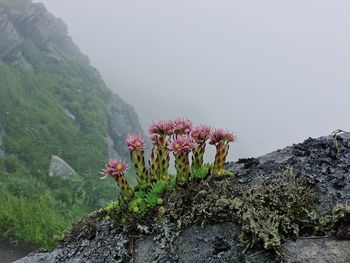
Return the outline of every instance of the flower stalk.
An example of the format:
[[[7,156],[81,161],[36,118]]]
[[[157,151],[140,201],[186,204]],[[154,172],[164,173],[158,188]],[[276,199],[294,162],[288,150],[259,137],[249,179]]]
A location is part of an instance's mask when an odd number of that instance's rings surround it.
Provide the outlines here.
[[[135,171],[137,176],[138,184],[142,185],[146,184],[150,182],[149,173],[145,166],[145,160],[144,155],[145,145],[144,141],[142,137],[134,134],[135,135],[128,135],[126,139],[126,141],[128,148],[130,152],[130,156],[131,160],[134,165]]]
[[[153,122],[149,129],[150,135],[151,133],[151,138],[153,145],[151,160],[151,175],[159,180],[169,180],[168,168],[169,170],[169,162],[170,160],[169,151],[167,147],[170,137],[173,133],[173,125],[171,121],[167,120],[168,121],[157,121]]]
[[[197,126],[192,130],[191,135],[194,140],[197,144],[197,145],[192,151],[192,168],[197,169],[199,169],[204,163],[204,156],[206,144],[211,132],[211,128],[209,126],[203,125],[199,125],[201,126]]]
[[[188,136],[182,135],[178,135],[177,138],[172,141],[168,147],[173,152],[175,159],[175,165],[177,173],[177,183],[181,185],[184,185],[188,180],[191,174],[191,168],[189,160],[189,154],[196,145],[192,138]]]
[[[225,173],[224,164],[225,164],[229,149],[229,144],[230,142],[234,142],[236,140],[236,136],[235,136],[227,131],[220,129],[215,129],[210,135],[210,140],[209,144],[215,145],[216,147],[216,152],[215,159],[212,171],[213,174],[222,175]]]
[[[125,199],[129,199],[134,195],[134,191],[132,189],[129,185],[126,179],[124,174],[127,169],[127,164],[124,162],[116,160],[110,160],[103,171],[104,176],[100,179],[104,179],[110,176],[114,178],[118,185],[121,190],[122,195]]]

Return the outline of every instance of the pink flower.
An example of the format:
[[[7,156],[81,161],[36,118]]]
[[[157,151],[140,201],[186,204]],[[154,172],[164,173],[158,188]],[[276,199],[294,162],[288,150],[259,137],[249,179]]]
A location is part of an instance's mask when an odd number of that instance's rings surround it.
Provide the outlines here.
[[[124,174],[127,169],[127,164],[124,162],[116,160],[109,160],[109,161],[106,167],[103,171],[104,176],[100,179],[104,179],[109,176],[116,177],[116,176]]]
[[[210,144],[216,144],[223,141],[230,142],[232,142],[236,140],[237,138],[236,136],[229,132],[225,130],[221,129],[217,129],[213,131],[212,132],[210,135]]]
[[[176,118],[178,119],[173,120],[173,133],[177,134],[178,135],[186,134],[190,134],[190,133],[192,129],[192,121],[188,120],[190,119],[180,118]]]
[[[197,143],[204,142],[209,138],[211,132],[211,128],[209,126],[205,125],[198,125],[192,129],[191,135],[192,137]]]
[[[169,120],[159,120],[157,121],[153,121],[149,129],[149,133],[151,134],[168,135],[172,135],[173,133],[173,125],[171,121]]]
[[[182,151],[189,152],[195,147],[196,147],[196,144],[191,137],[187,136],[178,136],[176,139],[172,140],[169,146],[168,145],[168,149],[174,152],[175,154]]]
[[[141,136],[133,134],[134,135],[131,135],[129,134],[126,139],[126,141],[129,151],[132,152],[136,150],[144,151],[145,149],[145,144],[143,138]]]

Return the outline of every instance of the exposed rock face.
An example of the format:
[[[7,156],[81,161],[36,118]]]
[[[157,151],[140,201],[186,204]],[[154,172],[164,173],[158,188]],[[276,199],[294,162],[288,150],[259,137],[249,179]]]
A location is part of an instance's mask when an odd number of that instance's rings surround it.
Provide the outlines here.
[[[21,43],[22,42],[20,37],[18,33],[9,18],[5,10],[6,9],[4,9],[0,7],[0,40],[1,38],[0,45],[0,59],[3,59],[10,54],[16,50],[17,50]]]
[[[129,153],[127,148],[125,146],[125,139],[128,133],[139,133],[141,136],[143,133],[137,114],[135,112],[133,107],[125,103],[120,97],[116,95],[112,95],[107,102],[108,124],[108,133],[107,137],[111,138],[114,143],[112,148],[121,156],[128,156]],[[114,154],[111,148],[110,154]]]
[[[114,148],[114,142],[111,137],[107,134],[106,138],[105,138],[107,145],[107,151],[109,159],[118,159],[120,156],[116,150]]]
[[[77,174],[72,167],[69,166],[64,160],[57,156],[52,156],[51,159],[49,169],[49,176],[54,177],[52,176],[57,176],[61,177],[65,179],[69,179],[77,175]]]
[[[315,187],[316,199],[316,206],[319,212],[328,214],[337,203],[341,203],[345,204],[349,202],[350,198],[350,135],[344,134],[338,137],[336,141],[330,136],[314,139],[310,138],[303,142],[268,154],[257,158],[242,159],[235,163],[228,164],[227,168],[236,174],[239,185],[253,185],[260,184],[273,175],[279,175],[288,168],[292,168],[300,177],[305,179]]]
[[[329,263],[335,262],[340,263],[345,263],[350,262],[350,240],[337,240],[333,238],[321,238],[319,239],[300,239],[296,241],[288,241],[285,243],[283,248],[285,257],[285,262],[290,263],[294,263],[298,262],[302,263],[309,262],[322,263],[320,262]]]
[[[0,58],[3,59],[18,49],[21,43],[21,38],[28,38],[41,49],[59,58],[68,59],[88,59],[80,51],[78,47],[74,44],[72,40],[67,34],[67,27],[61,19],[55,17],[47,11],[44,5],[40,3],[33,3],[30,1],[23,1],[17,7],[6,11],[6,6],[0,9],[0,37],[1,41],[0,48]]]
[[[74,44],[71,38],[68,34],[67,27],[61,19],[57,18],[47,11],[44,5],[40,3],[34,3],[30,0],[13,0],[17,4],[12,4],[12,0],[4,0],[0,0],[0,60],[11,66],[32,71],[35,73],[35,67],[33,62],[33,58],[29,56],[24,47],[27,42],[39,49],[41,54],[40,59],[44,58],[53,63],[60,61],[67,63],[79,61],[85,64],[89,63],[88,57],[82,54],[78,47]],[[143,131],[133,107],[124,102],[121,98],[111,92],[106,86],[97,70],[90,66],[91,79],[93,79],[101,89],[101,93],[108,94],[105,102],[108,115],[108,131],[106,131],[106,152],[110,158],[115,158],[119,156],[127,157],[128,153],[124,143],[125,138],[128,133],[136,133],[143,134]],[[67,116],[74,121],[78,128],[80,128],[79,122],[76,120],[76,116],[63,105],[62,105]],[[76,91],[84,92],[81,87]],[[3,153],[0,145],[0,156]]]
[[[241,187],[245,185],[260,185],[273,175],[277,176],[283,173],[287,167],[294,169],[297,175],[309,181],[314,188],[316,196],[316,207],[322,213],[328,213],[335,204],[348,202],[350,191],[349,173],[350,169],[350,135],[342,135],[338,137],[336,144],[331,136],[314,139],[308,139],[304,142],[257,158],[243,159],[235,163],[231,163],[226,166],[236,174],[235,187]],[[125,252],[125,245],[121,250],[112,246],[100,246],[101,253],[105,254],[107,250],[112,254],[124,251],[124,260],[134,262],[271,262],[276,262],[272,255],[265,251],[247,249],[238,242],[241,228],[237,223],[230,222],[214,223],[203,227],[194,225],[178,231],[171,222],[165,221],[159,223],[151,234],[146,227],[140,227],[140,234],[129,240],[129,254]],[[350,240],[340,240],[334,237],[301,237],[295,241],[289,240],[282,245],[282,251],[284,255],[284,262],[350,262]],[[19,262],[40,262],[79,261],[80,257],[79,246],[74,242],[67,246],[63,246],[52,252],[44,253],[35,253]],[[106,244],[115,240],[115,233],[113,227],[104,233],[96,231],[97,236],[103,235]],[[92,254],[84,258],[86,262],[99,262],[101,258]],[[54,256],[63,249],[68,250],[68,256],[58,258]],[[84,249],[84,255],[90,251],[96,251],[96,247],[87,245]],[[94,244],[85,237],[80,237],[78,243]],[[37,261],[39,255],[42,261]],[[214,193],[220,197],[220,193]],[[214,204],[218,200],[213,200]],[[210,217],[210,213],[205,215]],[[108,262],[118,262],[112,260]]]

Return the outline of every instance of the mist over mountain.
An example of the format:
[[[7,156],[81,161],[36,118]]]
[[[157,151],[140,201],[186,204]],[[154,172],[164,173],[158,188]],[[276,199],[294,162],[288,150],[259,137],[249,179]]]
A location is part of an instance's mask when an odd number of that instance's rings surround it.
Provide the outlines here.
[[[350,129],[343,123],[350,109],[346,99],[349,95],[350,39],[347,33],[347,26],[350,22],[348,1],[332,2],[322,0],[282,2],[275,0],[242,2],[225,0],[217,2],[207,0],[175,1],[152,0],[143,2],[135,1],[104,0],[98,1],[42,0],[54,14],[64,19],[70,26],[70,34],[83,50],[88,53],[93,65],[97,66],[108,85],[134,106],[144,127],[153,119],[177,116],[186,116],[198,123],[205,122],[216,127],[228,128],[240,137],[230,156],[231,159],[259,155],[304,139],[309,136],[319,136],[328,134],[337,128]]]
[[[275,0],[242,2],[238,1],[181,0],[177,1],[67,0],[0,0],[0,262],[8,263],[40,247],[18,262],[57,262],[279,262],[348,262],[350,258],[350,209],[348,202],[350,195],[350,132],[342,131],[329,135],[337,127],[348,131],[349,94],[350,38],[347,33],[350,4],[344,0],[333,3],[323,0],[283,2]],[[152,125],[152,147],[145,135],[151,120],[183,117],[221,129],[213,131],[206,125],[192,130],[191,120],[158,121]],[[309,137],[326,136],[285,147]],[[259,157],[245,158],[267,153]]]

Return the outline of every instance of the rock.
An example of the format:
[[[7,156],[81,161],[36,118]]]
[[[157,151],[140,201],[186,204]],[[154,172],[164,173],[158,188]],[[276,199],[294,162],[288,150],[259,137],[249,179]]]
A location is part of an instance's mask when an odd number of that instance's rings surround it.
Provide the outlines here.
[[[18,49],[22,42],[22,41],[18,33],[6,13],[5,9],[4,9],[0,7],[0,55],[0,59],[4,59],[5,58],[12,53],[13,53]]]
[[[68,117],[74,121],[76,120],[76,117],[68,110],[70,109],[64,108],[64,111]]]
[[[126,255],[127,253],[127,249],[128,239],[124,236],[116,232],[111,223],[103,221],[97,225],[95,238],[91,240],[81,239],[66,246],[61,246],[52,252],[44,251],[33,252],[26,257],[14,262],[21,263],[51,262],[82,262],[101,263],[105,262],[114,263],[121,263]]]
[[[68,33],[67,27],[61,19],[54,16],[48,11],[42,3],[34,3],[30,0],[22,0],[16,4],[9,4],[12,0],[0,1],[0,58],[9,66],[32,71],[34,75],[35,73],[38,58],[45,63],[54,64],[63,63],[68,64],[79,61],[83,64],[89,64],[88,58],[80,52],[79,48],[74,44]],[[105,94],[104,103],[106,106],[108,129],[106,132],[106,152],[110,158],[115,158],[121,156],[125,158],[130,155],[125,146],[125,138],[128,133],[136,133],[144,136],[143,130],[133,107],[129,105],[118,96],[114,94],[107,88],[98,71],[94,68],[87,65],[89,78],[96,84],[91,84],[100,88],[99,94]],[[68,117],[72,119],[78,128],[80,128],[79,119],[75,114],[68,109],[67,104],[63,99],[62,106]],[[78,93],[87,92],[79,84],[76,88]],[[39,53],[32,57],[31,48],[35,49]],[[3,153],[0,145],[0,156]]]
[[[77,175],[77,174],[72,167],[69,166],[64,160],[57,156],[53,155],[51,158],[49,169],[49,176],[54,177],[52,176],[57,176],[61,177],[65,179],[69,179]]]
[[[114,94],[110,94],[110,96],[107,102],[108,124],[108,132],[107,137],[111,138],[114,143],[112,147],[110,145],[109,149],[110,156],[114,154],[113,149],[121,156],[128,156],[129,154],[127,147],[125,147],[125,139],[128,133],[134,133],[142,135],[144,134],[137,115],[133,107],[126,103],[118,96]]]
[[[105,138],[107,145],[107,151],[109,159],[118,159],[120,156],[116,150],[115,150],[114,146],[114,142],[111,137],[107,134],[106,138]]]
[[[116,230],[112,227],[101,234],[101,228],[96,228],[96,237],[103,236],[104,243],[99,243],[99,248],[89,245],[100,240],[95,238],[90,239],[82,236],[67,246],[62,246],[52,252],[32,254],[18,262],[39,262],[38,257],[43,258],[45,262],[56,262],[58,258],[62,261],[76,262],[82,259],[77,251],[81,251],[85,255],[84,262],[100,262],[101,256],[96,252],[99,251],[104,255],[109,253],[113,255],[124,252],[124,261],[134,262],[276,262],[273,256],[267,251],[256,249],[248,249],[241,245],[239,239],[241,228],[237,223],[229,222],[215,223],[203,226],[193,225],[180,230],[172,223],[166,220],[161,222],[151,231],[140,231],[138,235],[131,239],[133,244],[129,247],[133,255],[126,255],[127,237],[122,246],[110,246],[110,242],[115,242]],[[314,187],[317,199],[316,206],[321,213],[329,213],[331,207],[338,203],[346,202],[349,197],[349,181],[348,173],[350,169],[348,159],[350,155],[350,135],[341,135],[338,142],[338,149],[335,153],[333,138],[329,136],[316,139],[309,139],[304,142],[257,158],[243,159],[235,163],[230,163],[226,166],[237,175],[235,187],[242,187],[242,185],[258,185],[264,182],[273,175],[282,174],[286,168],[292,168],[299,176],[309,181]],[[290,240],[282,244],[282,252],[284,256],[284,262],[350,262],[350,240],[342,240],[335,237],[302,237],[294,241]],[[349,238],[349,210],[344,206],[337,206],[337,215],[341,219],[336,226],[336,235],[342,238]],[[228,211],[243,205],[237,201],[223,199],[218,193],[215,206],[224,208]],[[208,192],[201,195],[198,191],[196,202],[208,196]],[[244,184],[238,179],[243,179]],[[124,240],[119,236],[119,241]],[[205,191],[210,191],[211,187]],[[79,248],[83,245],[83,249]]]
[[[283,246],[283,250],[285,258],[283,262],[290,263],[345,263],[350,262],[350,240],[343,241],[332,238],[319,238],[317,239],[301,239],[294,241],[287,241]]]
[[[337,137],[337,147],[332,136],[327,136],[316,139],[309,138],[302,143],[293,145],[257,158],[242,159],[235,163],[229,163],[226,168],[234,173],[241,185],[253,185],[260,184],[270,177],[276,175],[280,175],[288,168],[293,170],[299,177],[304,179],[314,186],[316,194],[316,204],[317,210],[323,214],[329,213],[338,203],[342,203],[346,204],[350,198],[350,134],[343,134]]]
[[[67,27],[63,21],[59,18],[57,18],[47,11],[45,7],[42,3],[33,3],[30,1],[23,1],[23,3],[14,8],[9,11],[9,16],[12,22],[20,34],[27,37],[42,49],[60,58],[67,59],[78,59],[87,60],[87,58],[82,54],[77,46],[73,42],[67,33]]]

